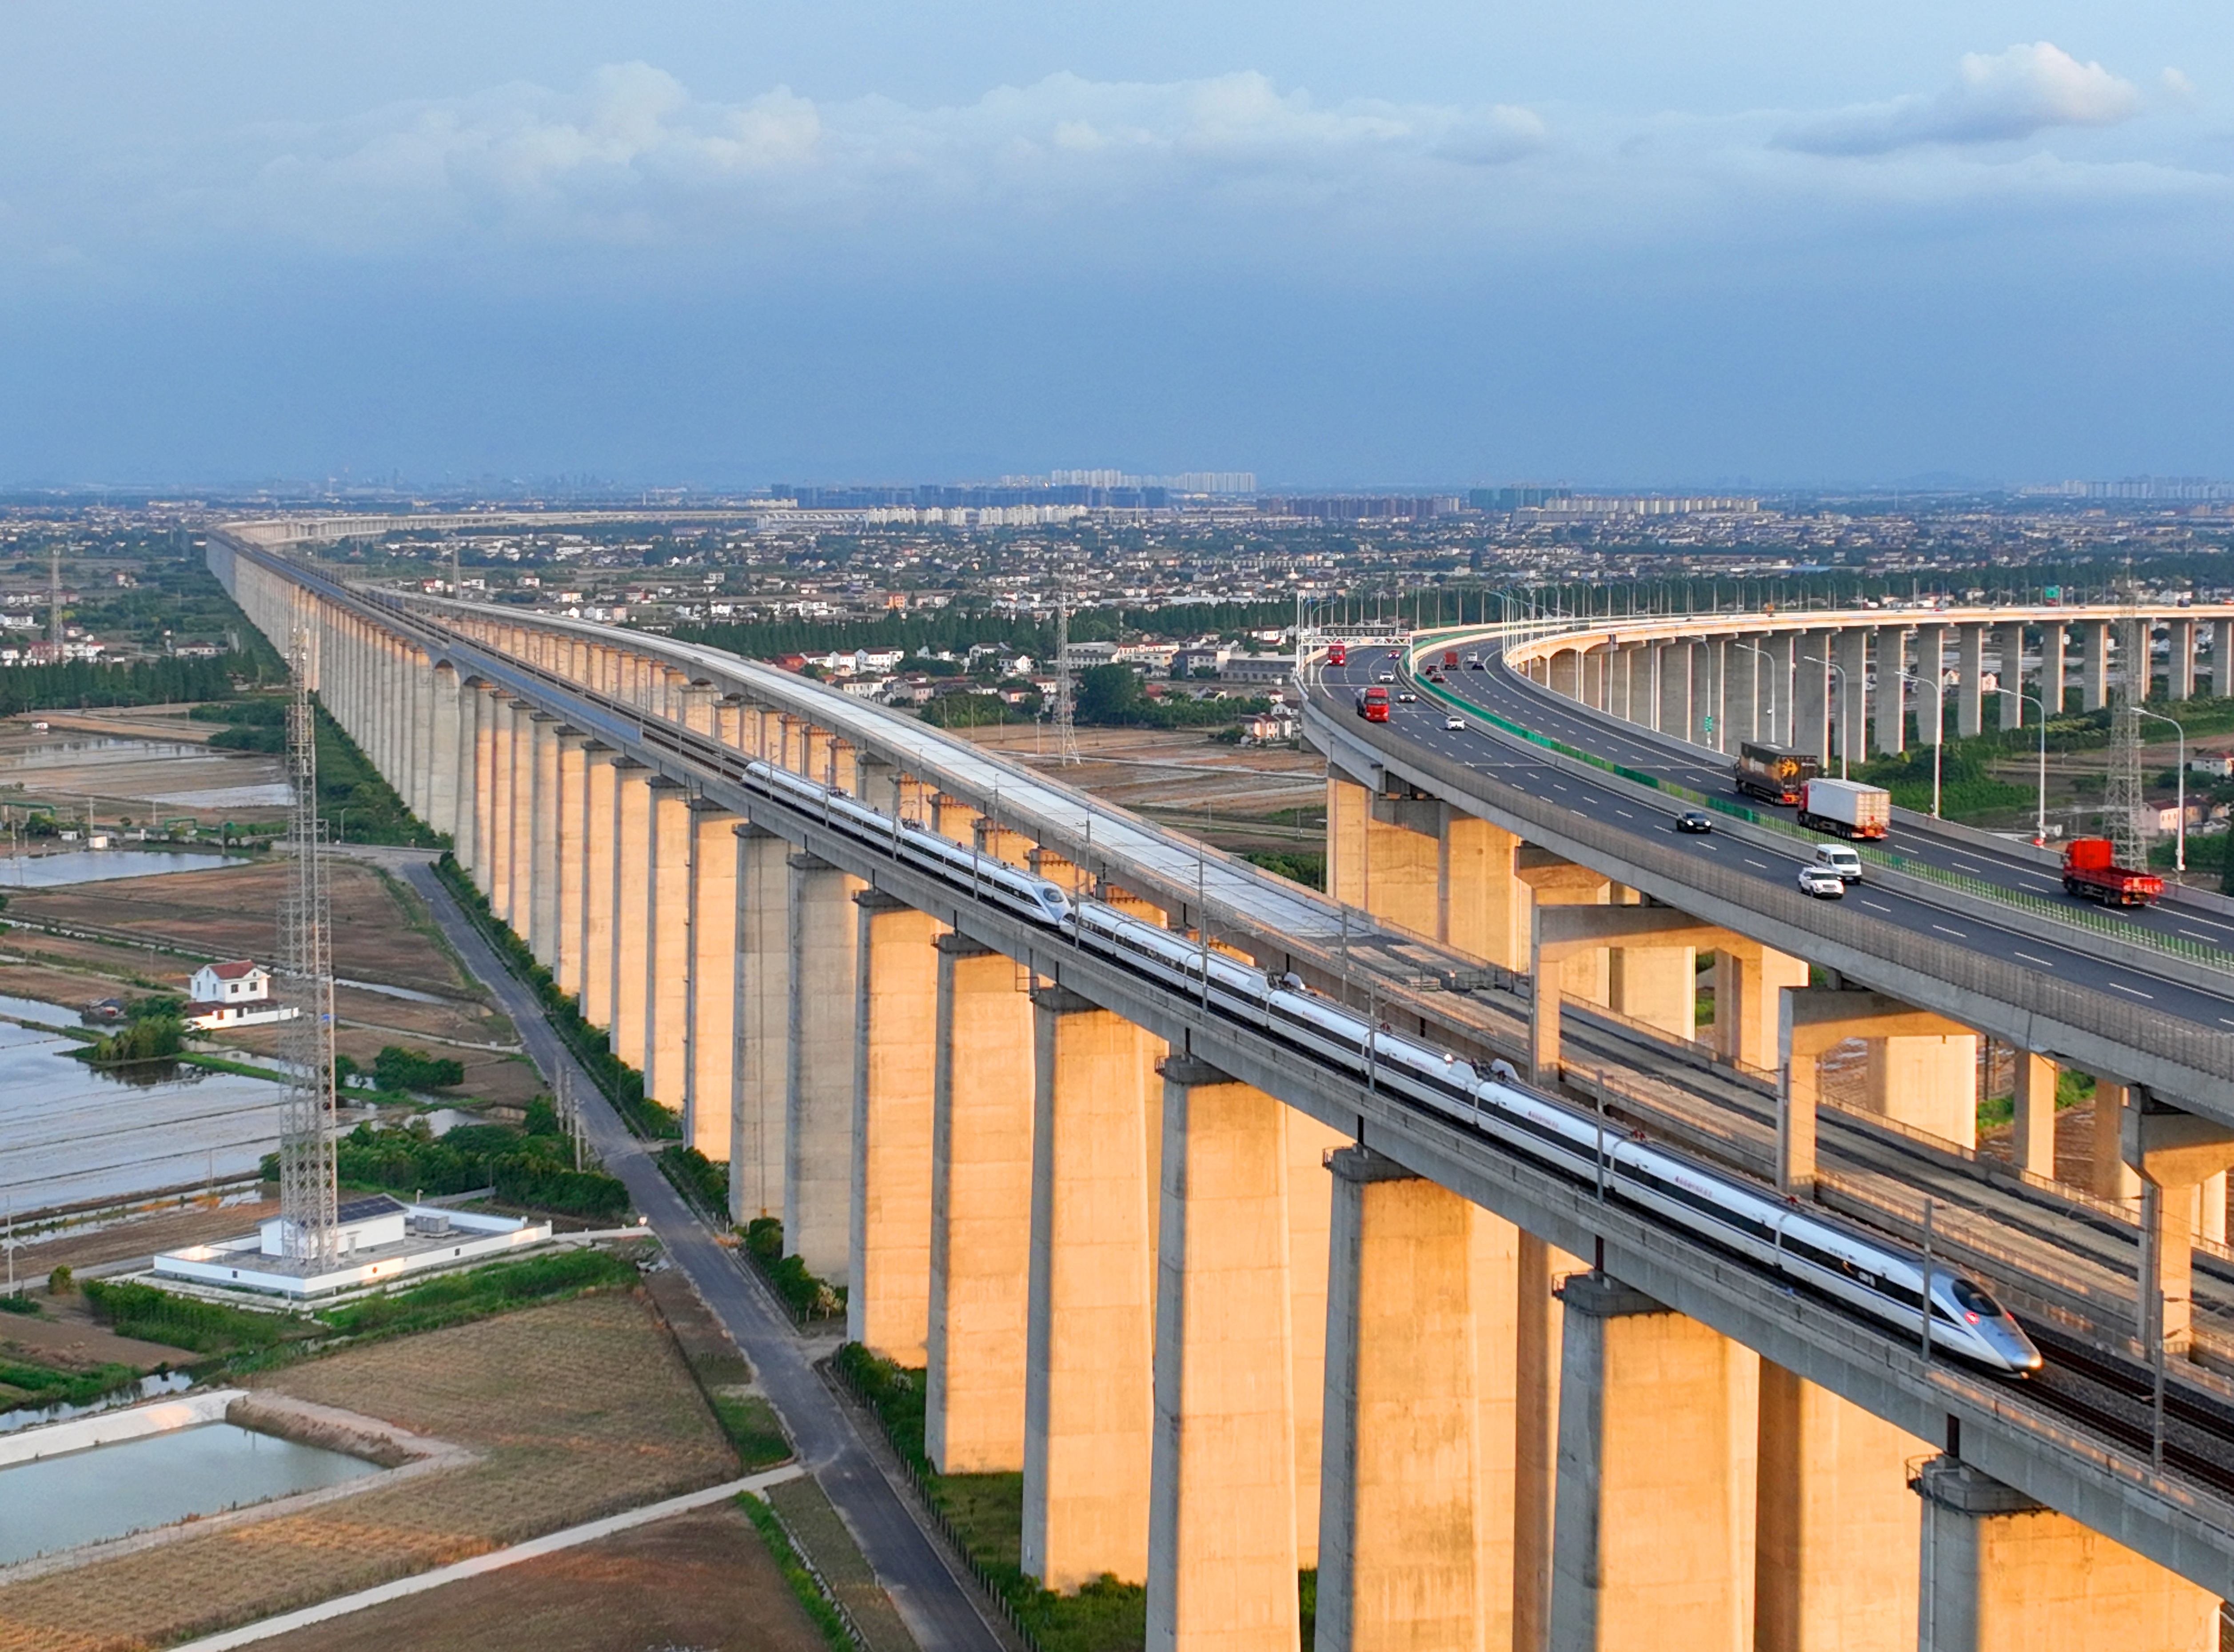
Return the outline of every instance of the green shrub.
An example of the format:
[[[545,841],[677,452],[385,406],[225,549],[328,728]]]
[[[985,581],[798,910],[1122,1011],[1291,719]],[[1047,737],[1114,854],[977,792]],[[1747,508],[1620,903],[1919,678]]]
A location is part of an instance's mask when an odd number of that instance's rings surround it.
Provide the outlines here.
[[[746,1253],[797,1321],[831,1317],[843,1311],[848,1299],[846,1287],[831,1285],[811,1273],[800,1256],[784,1254],[782,1224],[778,1218],[758,1218],[748,1224],[744,1233]]]
[[[83,1050],[84,1059],[95,1065],[121,1065],[175,1058],[185,1048],[185,1023],[174,1017],[151,1017],[134,1020],[116,1032],[101,1038]]]
[[[612,1175],[572,1169],[571,1144],[559,1136],[522,1133],[498,1125],[461,1126],[438,1139],[397,1128],[379,1129],[362,1123],[337,1143],[337,1172],[349,1185],[404,1192],[448,1195],[488,1187],[509,1202],[594,1221],[616,1224],[625,1217],[630,1205],[625,1185]]]
[[[37,1316],[40,1311],[38,1305],[20,1291],[12,1294],[0,1295],[0,1312],[25,1316]]]
[[[707,1213],[725,1221],[728,1203],[728,1172],[726,1162],[713,1161],[694,1146],[676,1143],[663,1148],[659,1156],[663,1171],[686,1197]]]
[[[1323,890],[1327,857],[1322,852],[1287,852],[1261,851],[1246,853],[1242,858],[1251,863],[1310,888]]]
[[[383,1048],[375,1060],[374,1073],[376,1086],[384,1091],[424,1090],[453,1087],[463,1082],[464,1068],[458,1060],[432,1056],[426,1052],[393,1045]]]
[[[0,1360],[0,1384],[21,1391],[23,1398],[14,1403],[36,1407],[60,1404],[80,1406],[91,1404],[135,1383],[139,1374],[132,1367],[106,1362],[88,1371],[64,1371],[34,1364]]]
[[[74,1270],[69,1264],[59,1264],[49,1272],[48,1285],[50,1295],[56,1296],[68,1296],[75,1290]]]
[[[637,1276],[633,1263],[610,1252],[584,1249],[485,1266],[435,1278],[423,1284],[330,1309],[319,1316],[324,1324],[346,1334],[419,1332],[511,1308],[603,1290],[634,1286]]]
[[[437,862],[436,872],[514,975],[536,992],[551,1025],[637,1135],[655,1139],[676,1139],[682,1133],[679,1113],[643,1094],[642,1074],[615,1057],[607,1047],[604,1034],[583,1018],[577,1000],[558,991],[547,969],[537,963],[523,941],[491,913],[487,901],[448,851]]]
[[[121,1335],[202,1353],[269,1348],[310,1332],[305,1323],[281,1315],[251,1311],[173,1295],[154,1287],[127,1281],[88,1281],[83,1290],[97,1316]]]

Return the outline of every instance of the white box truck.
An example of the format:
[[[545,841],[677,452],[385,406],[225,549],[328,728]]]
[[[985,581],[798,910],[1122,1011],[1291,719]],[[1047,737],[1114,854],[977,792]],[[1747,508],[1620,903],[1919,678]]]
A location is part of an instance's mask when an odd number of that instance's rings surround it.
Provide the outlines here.
[[[1880,839],[1889,832],[1891,806],[1890,794],[1885,789],[1848,780],[1816,777],[1806,781],[1797,816],[1802,826],[1854,839]]]

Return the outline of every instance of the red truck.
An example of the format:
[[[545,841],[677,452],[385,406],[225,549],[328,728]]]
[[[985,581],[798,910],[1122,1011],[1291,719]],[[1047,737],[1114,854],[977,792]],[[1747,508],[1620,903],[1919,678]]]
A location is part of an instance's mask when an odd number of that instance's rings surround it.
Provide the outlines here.
[[[2161,897],[2164,885],[2161,878],[2149,872],[2127,869],[2115,865],[2113,842],[2105,838],[2083,838],[2072,840],[2065,848],[2062,883],[2067,894],[2125,906],[2150,905]]]
[[[1440,663],[1444,670],[1457,669],[1460,664],[1460,655],[1454,648],[1444,650]]]
[[[1347,666],[1348,656],[1346,642],[1334,641],[1328,646],[1326,663],[1332,666]]]
[[[1366,688],[1357,698],[1357,711],[1367,722],[1387,722],[1389,719],[1390,699],[1388,689],[1379,684]]]

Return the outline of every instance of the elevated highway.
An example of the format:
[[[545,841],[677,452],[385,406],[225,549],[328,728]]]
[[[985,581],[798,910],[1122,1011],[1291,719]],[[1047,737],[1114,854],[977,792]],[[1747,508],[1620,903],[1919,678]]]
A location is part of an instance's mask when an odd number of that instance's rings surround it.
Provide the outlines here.
[[[2033,1582],[2023,1610],[2102,1623],[2103,1645],[2189,1645],[2234,1579],[2234,1403],[2200,1370],[2173,1374],[2177,1416],[2159,1463],[2132,1391],[2146,1373],[2119,1346],[2056,1353],[2057,1382],[2014,1388],[1914,1347],[1653,1215],[1502,1150],[1477,1127],[1427,1111],[1029,920],[764,787],[754,766],[777,764],[915,819],[983,859],[1099,893],[1480,1060],[1504,1048],[1496,1007],[1428,989],[1486,956],[1370,920],[913,723],[799,678],[637,632],[363,592],[268,548],[214,537],[212,565],[274,640],[308,632],[321,699],[458,854],[491,903],[711,1156],[728,1159],[741,1216],[780,1210],[788,1241],[820,1273],[848,1283],[856,1335],[930,1372],[931,1450],[944,1468],[1020,1468],[1026,1482],[1026,1566],[1059,1588],[1109,1571],[1147,1583],[1151,1640],[1288,1652],[1298,1564],[1320,1566],[1320,1633],[1333,1645],[1780,1645],[1892,1646],[1912,1642],[1920,1589],[1953,1610],[2007,1606],[2003,1580],[1921,1566],[1937,1530],[2020,1521],[2090,1564],[2078,1599]],[[1856,1556],[1788,1512],[1835,1484],[1852,1519],[1915,1536]],[[1705,1536],[1698,1553],[1653,1554],[1673,1520]],[[1937,1445],[1950,1452],[1911,1492],[1906,1463]],[[2163,1636],[2131,1638],[2136,1599]]]

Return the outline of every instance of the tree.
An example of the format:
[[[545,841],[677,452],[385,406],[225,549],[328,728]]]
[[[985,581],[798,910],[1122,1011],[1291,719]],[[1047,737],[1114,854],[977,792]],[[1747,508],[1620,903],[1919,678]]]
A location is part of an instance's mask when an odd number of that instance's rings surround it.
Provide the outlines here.
[[[1119,723],[1138,717],[1146,707],[1146,694],[1136,674],[1128,664],[1113,663],[1091,667],[1080,674],[1077,685],[1075,717],[1077,722],[1093,724]]]

